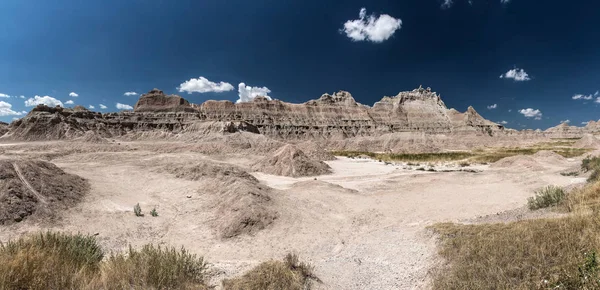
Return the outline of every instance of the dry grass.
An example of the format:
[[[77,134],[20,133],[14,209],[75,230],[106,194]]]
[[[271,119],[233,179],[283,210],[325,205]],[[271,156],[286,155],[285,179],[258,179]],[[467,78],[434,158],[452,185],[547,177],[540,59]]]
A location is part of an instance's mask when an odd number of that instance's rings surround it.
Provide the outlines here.
[[[47,232],[22,238],[0,246],[0,289],[159,289],[208,289],[205,282],[206,264],[202,259],[183,250],[157,248],[149,245],[144,247],[139,251],[131,249],[127,255],[117,254],[110,257],[107,261],[103,261],[104,254],[94,238],[89,236],[54,233]]]
[[[331,153],[336,156],[353,157],[366,156],[376,160],[385,161],[422,162],[457,161],[461,161],[477,163],[490,163],[495,162],[503,158],[519,155],[532,155],[540,151],[547,150],[552,151],[566,158],[576,157],[586,153],[591,149],[567,147],[577,142],[573,140],[561,140],[557,141],[539,143],[531,147],[522,148],[518,147],[488,148],[478,148],[471,151],[463,151],[430,153],[380,153],[357,151],[332,151]]]
[[[294,254],[288,254],[283,261],[268,261],[262,263],[245,274],[241,277],[223,281],[223,288],[227,290],[276,290],[280,289],[299,290],[310,289],[313,281],[319,281],[317,277],[313,274],[312,266],[308,264],[299,261],[298,256]]]
[[[440,235],[439,253],[447,262],[433,272],[433,289],[600,289],[600,264],[596,254],[600,249],[600,182],[595,182],[570,192],[558,205],[558,209],[568,213],[567,217],[520,221],[511,223],[464,225],[447,223],[435,225],[431,228]]]

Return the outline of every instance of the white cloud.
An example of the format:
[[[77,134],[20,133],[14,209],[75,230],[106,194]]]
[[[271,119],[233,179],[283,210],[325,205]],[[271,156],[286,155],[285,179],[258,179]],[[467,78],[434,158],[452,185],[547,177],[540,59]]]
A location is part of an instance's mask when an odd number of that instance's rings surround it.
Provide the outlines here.
[[[199,79],[193,78],[181,84],[177,89],[181,92],[186,92],[190,94],[194,92],[202,93],[213,92],[219,93],[233,90],[234,88],[230,83],[224,82],[215,83],[203,77],[197,78]]]
[[[0,93],[0,98],[10,98],[10,96],[6,94]]]
[[[597,91],[593,94],[585,95],[581,94],[577,94],[572,96],[572,99],[575,100],[592,100],[595,96],[597,99],[600,95],[600,91]],[[598,102],[598,100],[595,101]]]
[[[528,109],[523,109],[519,110],[519,113],[523,114],[525,117],[529,118],[533,118],[536,120],[541,120],[542,116],[542,112],[541,111],[537,109],[527,108]]]
[[[69,93],[69,96],[72,97],[77,97],[80,95],[76,94],[78,93],[73,92]]]
[[[133,108],[132,106],[125,104],[117,103],[116,106],[117,109],[124,110],[132,110]]]
[[[508,112],[512,112],[512,109],[509,109]]]
[[[19,112],[12,110],[12,105],[9,103],[2,101],[0,101],[0,116],[9,116],[22,115],[23,113],[24,112]]]
[[[73,100],[69,100],[64,103],[66,105],[73,105],[74,103],[74,101]]]
[[[100,109],[107,109],[107,106],[106,106],[102,104],[99,105]]]
[[[487,106],[487,109],[491,110],[492,109],[496,109],[497,108],[497,104],[495,104]]]
[[[509,123],[508,122],[503,120],[504,121],[502,121],[499,123],[504,125]]]
[[[527,81],[531,80],[528,74],[522,69],[515,68],[511,70],[510,70],[504,74],[500,75],[500,78],[503,78],[514,79],[514,81]]]
[[[397,19],[387,14],[383,14],[378,17],[374,15],[367,16],[366,8],[361,8],[359,15],[359,19],[353,20],[349,20],[344,23],[344,28],[339,30],[347,35],[346,36],[355,41],[369,41],[379,43],[389,39],[395,32],[401,28],[402,23],[402,19]]]
[[[91,109],[95,109],[95,106],[91,105],[89,105],[88,108]]]
[[[585,125],[586,125],[590,122],[583,122],[580,124]]]
[[[45,96],[41,97],[36,95],[34,98],[30,98],[25,101],[25,106],[27,107],[31,107],[36,106],[40,104],[43,104],[50,107],[60,106],[64,106],[62,102],[54,98],[49,96]]]
[[[20,95],[19,98],[24,99],[26,97],[24,95]]]
[[[571,122],[568,118],[567,120],[561,120],[560,123],[567,123],[567,124]]]
[[[268,95],[271,91],[266,87],[261,87],[263,88],[247,86],[246,87],[245,83],[240,83],[238,86],[238,94],[239,98],[236,102],[238,103],[243,102],[247,102],[252,101],[255,97],[259,96],[263,96],[267,98],[268,100],[272,100],[271,99]]]
[[[124,95],[127,96],[134,96],[139,94],[135,92],[134,92],[125,92]]]
[[[511,1],[509,0],[501,0],[499,1],[503,4],[509,3]]]
[[[453,4],[453,0],[444,0],[441,6],[444,9],[450,8]],[[470,4],[471,4],[470,0],[469,3]]]

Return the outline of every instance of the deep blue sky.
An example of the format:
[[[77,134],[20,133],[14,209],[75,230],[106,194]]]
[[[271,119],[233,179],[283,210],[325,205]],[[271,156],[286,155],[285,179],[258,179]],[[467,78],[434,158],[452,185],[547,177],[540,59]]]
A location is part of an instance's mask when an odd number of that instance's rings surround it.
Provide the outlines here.
[[[109,108],[100,111],[116,111],[115,103],[134,105],[138,97],[122,95],[129,90],[142,93],[156,87],[168,93],[176,93],[195,103],[210,99],[237,100],[237,83],[269,88],[271,97],[290,102],[303,102],[339,90],[347,90],[361,103],[371,105],[386,95],[393,95],[422,85],[440,93],[447,106],[463,111],[470,105],[486,118],[497,122],[505,120],[511,128],[547,128],[569,118],[575,126],[584,121],[600,119],[600,106],[592,100],[573,100],[572,95],[593,93],[600,89],[600,1],[589,0],[557,1],[512,0],[503,4],[498,0],[454,0],[454,5],[446,9],[441,8],[442,0],[348,1],[306,0],[302,1],[182,0],[175,1],[159,0],[50,1],[1,0],[0,8],[0,92],[11,96],[0,100],[11,104],[14,111],[30,110],[24,101],[35,96],[50,96],[64,102],[71,100],[84,106],[104,104]],[[402,27],[384,42],[353,41],[340,31],[346,21],[357,19],[363,6],[369,15],[387,14],[402,20]],[[202,76],[213,82],[225,81],[232,84],[236,89],[221,93],[179,93],[176,88],[186,80]],[[520,82],[498,76],[514,68],[524,69],[531,79]],[[541,110],[543,119],[527,118],[517,111],[528,108]],[[0,120],[9,121],[16,116],[2,116]],[[77,92],[79,98],[68,97],[69,92]],[[486,109],[491,104],[498,104],[496,109]]]

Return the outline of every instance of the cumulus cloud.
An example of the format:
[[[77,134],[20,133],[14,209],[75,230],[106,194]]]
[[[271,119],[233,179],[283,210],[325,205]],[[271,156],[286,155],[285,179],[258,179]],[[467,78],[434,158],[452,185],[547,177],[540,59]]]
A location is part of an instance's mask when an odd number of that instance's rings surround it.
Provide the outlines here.
[[[132,91],[130,92],[125,92],[124,95],[127,96],[134,96],[139,94],[137,93]]]
[[[491,110],[492,109],[496,109],[497,108],[497,104],[495,104],[487,106],[487,109]]]
[[[561,120],[560,123],[567,123],[567,124],[571,122],[568,118],[567,120]]]
[[[203,77],[193,78],[181,84],[177,89],[181,92],[186,92],[190,94],[194,92],[202,93],[213,92],[219,93],[221,92],[232,91],[234,88],[230,83],[224,82],[215,83]]]
[[[95,109],[95,106],[91,105],[89,105],[88,108],[91,109]]]
[[[99,105],[100,109],[107,109],[107,106],[103,105],[105,104],[101,104]]]
[[[572,99],[575,100],[591,100],[594,98],[598,99],[596,101],[596,102],[600,102],[599,100],[600,98],[600,91],[596,91],[595,93],[587,95],[581,94],[576,94],[572,96]]]
[[[132,106],[125,104],[117,103],[116,106],[117,109],[124,110],[132,110],[133,108]]]
[[[24,95],[20,95],[19,98],[24,99],[26,97]]]
[[[19,112],[12,110],[12,105],[9,103],[2,101],[0,101],[0,116],[12,116],[23,115],[24,111],[23,112]]]
[[[10,98],[10,96],[6,94],[0,93],[0,98]]]
[[[529,118],[533,118],[536,120],[541,120],[542,116],[542,112],[541,111],[537,109],[527,108],[528,109],[523,109],[519,110],[519,113],[523,114],[525,117]]]
[[[501,80],[503,78],[512,79],[515,81],[527,81],[531,80],[528,74],[522,69],[515,68],[511,70],[510,70],[504,74],[500,75]]]
[[[503,120],[504,121],[498,122],[503,125],[508,124],[508,122]]]
[[[583,122],[580,124],[585,125],[586,125],[590,122]]]
[[[263,96],[267,98],[269,100],[271,100],[270,96],[267,95],[271,92],[267,87],[256,87],[246,86],[245,83],[240,83],[238,86],[238,94],[239,98],[236,102],[238,103],[243,102],[247,102],[252,101],[255,97],[259,96]]]
[[[27,107],[31,107],[36,106],[40,104],[43,104],[50,107],[61,106],[63,106],[63,103],[61,101],[49,96],[45,96],[41,97],[36,95],[34,98],[30,98],[26,100],[25,101],[25,106]]]
[[[74,103],[74,101],[73,100],[69,100],[67,101],[63,104],[69,105],[73,105]]]
[[[444,9],[450,8],[453,4],[453,0],[444,0],[441,6]],[[470,0],[469,3],[470,4],[471,4]]]
[[[389,39],[395,32],[401,28],[402,23],[402,19],[397,19],[387,14],[383,14],[379,16],[371,15],[367,16],[366,8],[361,8],[359,15],[359,19],[349,20],[344,23],[344,27],[339,31],[346,34],[347,38],[348,37],[354,41],[369,41],[379,43]]]
[[[71,97],[78,97],[79,95],[78,94],[74,92],[70,92],[69,95]]]

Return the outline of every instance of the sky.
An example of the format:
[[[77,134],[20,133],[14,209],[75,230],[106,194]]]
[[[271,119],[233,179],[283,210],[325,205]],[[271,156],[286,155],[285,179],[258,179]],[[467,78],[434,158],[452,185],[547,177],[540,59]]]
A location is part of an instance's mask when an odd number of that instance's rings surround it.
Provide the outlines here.
[[[464,111],[471,105],[485,118],[515,129],[544,129],[568,120],[570,124],[580,126],[587,121],[600,119],[600,23],[598,16],[600,1],[588,0],[559,1],[507,0],[455,0],[337,1],[315,0],[294,1],[190,0],[106,0],[102,1],[40,0],[1,0],[0,8],[0,120],[7,122],[22,117],[37,104],[72,106],[81,105],[103,113],[131,109],[141,94],[155,88],[184,97],[194,104],[210,99],[249,101],[258,94],[289,102],[302,102],[341,90],[349,91],[358,102],[371,105],[385,96],[390,96],[422,86],[438,92],[448,107]]]

